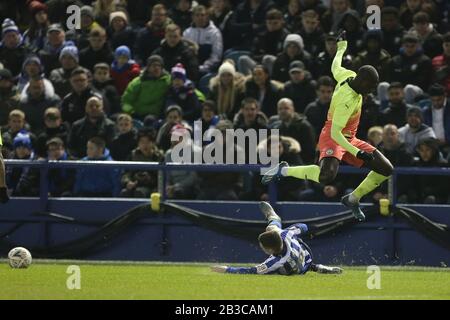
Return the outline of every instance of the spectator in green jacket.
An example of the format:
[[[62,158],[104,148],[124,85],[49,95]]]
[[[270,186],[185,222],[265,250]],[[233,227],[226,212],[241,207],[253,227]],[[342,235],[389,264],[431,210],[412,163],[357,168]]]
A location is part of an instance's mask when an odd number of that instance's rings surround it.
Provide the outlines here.
[[[171,83],[171,77],[164,69],[164,63],[162,57],[157,55],[152,55],[147,60],[147,65],[141,76],[134,79],[130,82],[122,97],[122,109],[125,113],[129,113],[135,118],[142,120],[148,115],[151,115],[158,118],[161,116],[163,110],[166,94]]]

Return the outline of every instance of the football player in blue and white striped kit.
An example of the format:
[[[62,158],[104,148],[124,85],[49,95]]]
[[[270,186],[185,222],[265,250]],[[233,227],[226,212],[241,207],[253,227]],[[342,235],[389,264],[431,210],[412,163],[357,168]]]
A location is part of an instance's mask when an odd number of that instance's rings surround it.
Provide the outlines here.
[[[281,219],[275,212],[269,203],[265,202],[260,202],[260,208],[269,223],[265,232],[259,235],[258,239],[262,250],[270,256],[262,263],[256,266],[250,267],[212,266],[212,271],[223,273],[254,274],[278,274],[285,275],[304,274],[309,271],[321,273],[334,274],[342,273],[342,269],[338,267],[330,267],[313,263],[311,251],[309,247],[301,240],[300,236],[308,231],[307,225],[300,223],[292,225],[285,229],[281,228]]]

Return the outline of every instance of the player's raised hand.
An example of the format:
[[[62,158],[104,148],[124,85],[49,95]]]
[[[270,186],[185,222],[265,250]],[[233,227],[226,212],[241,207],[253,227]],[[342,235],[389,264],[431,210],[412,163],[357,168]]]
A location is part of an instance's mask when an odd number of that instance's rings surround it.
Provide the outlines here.
[[[7,188],[3,187],[4,188],[0,188],[0,203],[5,203],[9,201],[9,197],[8,193]]]
[[[226,266],[212,266],[211,269],[211,271],[221,273],[225,273],[228,267]]]
[[[340,30],[339,32],[336,40],[338,41],[336,42],[345,41],[346,41],[346,31],[344,30]]]
[[[370,162],[374,160],[374,156],[373,153],[366,152],[362,150],[360,150],[357,154],[356,156],[357,158],[362,160],[366,163]]]

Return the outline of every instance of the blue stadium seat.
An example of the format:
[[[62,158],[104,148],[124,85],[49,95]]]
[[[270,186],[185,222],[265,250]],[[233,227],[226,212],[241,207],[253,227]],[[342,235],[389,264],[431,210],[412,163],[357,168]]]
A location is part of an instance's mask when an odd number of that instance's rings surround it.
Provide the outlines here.
[[[248,51],[236,50],[227,50],[227,52],[225,52],[223,59],[224,60],[228,59],[233,60],[234,63],[237,70],[238,62],[239,58],[244,55],[250,55],[250,52]]]
[[[207,96],[209,92],[209,83],[210,79],[216,75],[216,73],[208,73],[202,77],[201,78],[199,81],[198,88],[205,96]]]

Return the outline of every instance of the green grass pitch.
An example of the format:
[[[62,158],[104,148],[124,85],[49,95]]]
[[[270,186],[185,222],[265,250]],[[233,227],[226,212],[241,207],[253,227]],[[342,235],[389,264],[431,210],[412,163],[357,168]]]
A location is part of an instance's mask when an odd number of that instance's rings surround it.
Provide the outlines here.
[[[365,267],[344,267],[343,275],[324,275],[311,272],[303,276],[282,276],[234,275],[213,273],[206,264],[135,263],[94,263],[83,261],[36,261],[27,269],[11,269],[3,259],[0,265],[0,299],[132,299],[175,300],[186,299],[190,300],[203,299],[278,299],[282,300],[293,299],[297,300],[308,299],[450,299],[450,268],[388,267],[381,266],[381,288],[369,290],[367,284],[368,274]],[[66,272],[69,265],[78,265],[80,269],[80,289],[68,290],[67,285],[68,278],[72,275]]]

